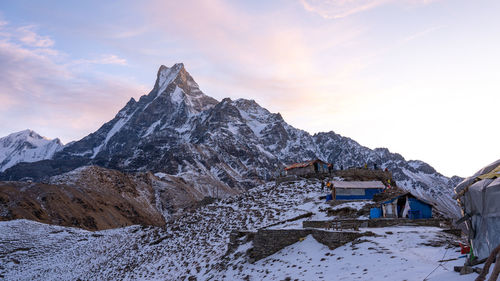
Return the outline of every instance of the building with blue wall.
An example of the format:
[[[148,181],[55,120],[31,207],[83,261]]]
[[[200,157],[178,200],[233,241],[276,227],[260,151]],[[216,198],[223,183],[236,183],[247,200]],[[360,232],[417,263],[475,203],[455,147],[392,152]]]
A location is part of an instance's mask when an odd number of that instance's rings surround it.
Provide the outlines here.
[[[386,188],[384,184],[380,181],[332,181],[332,197],[336,200],[371,200],[375,194],[382,192]]]
[[[410,193],[406,193],[386,201],[381,204],[380,208],[372,208],[370,214],[370,218],[376,218],[380,217],[391,218],[400,218],[419,219],[423,219],[432,218],[432,211],[433,205],[417,197]]]

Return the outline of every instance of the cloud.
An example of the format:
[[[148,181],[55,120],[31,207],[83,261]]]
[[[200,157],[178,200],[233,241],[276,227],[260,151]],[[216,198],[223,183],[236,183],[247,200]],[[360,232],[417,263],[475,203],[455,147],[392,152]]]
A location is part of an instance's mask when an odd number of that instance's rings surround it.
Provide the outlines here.
[[[123,58],[118,57],[117,55],[109,54],[105,54],[107,55],[102,55],[99,57],[95,59],[84,59],[78,60],[73,63],[77,64],[90,64],[119,65],[127,65],[127,60]]]
[[[404,38],[403,38],[402,42],[405,43],[412,41],[419,38],[427,35],[437,30],[441,29],[445,27],[444,25],[439,25],[441,26],[433,26],[428,28],[424,30],[408,36]]]
[[[421,4],[427,4],[436,0],[300,0],[305,10],[315,13],[326,19],[337,19],[346,17],[355,14],[376,8],[383,5],[399,3],[416,5]]]
[[[132,38],[140,36],[146,33],[151,30],[151,28],[153,27],[144,25],[145,26],[134,27],[128,28],[125,30],[121,30],[117,32],[112,33],[110,36],[113,38],[117,39],[121,39]]]
[[[54,41],[47,36],[42,36],[36,33],[35,30],[35,26],[25,26],[17,28],[17,36],[20,41],[29,46],[33,47],[37,47],[44,48],[51,47],[54,45]]]
[[[132,96],[137,97],[144,93],[147,89],[130,78],[113,76],[97,72],[82,73],[75,67],[75,60],[53,48],[54,42],[51,38],[34,33],[32,27],[24,28],[16,28],[4,25],[0,37],[0,95],[0,121],[1,125],[0,134],[5,135],[14,131],[30,128],[42,134],[54,137],[59,137],[66,142],[83,136],[95,130],[106,121],[112,118],[116,113]],[[95,62],[106,63],[122,64],[126,62],[114,55],[104,55]],[[18,30],[23,30],[23,34],[17,35]]]
[[[346,81],[346,73],[352,71],[354,63],[334,49],[344,50],[364,29],[354,24],[347,25],[342,23],[326,24],[304,23],[278,10],[263,10],[258,13],[253,13],[239,7],[232,2],[220,0],[206,1],[189,1],[175,2],[155,1],[146,8],[146,18],[150,21],[150,25],[155,26],[163,32],[163,36],[178,43],[190,51],[196,53],[217,70],[205,74],[203,70],[195,75],[195,79],[209,83],[199,85],[212,87],[207,93],[220,98],[227,96],[249,96],[268,105],[284,96],[288,97],[280,103],[280,111],[292,108],[298,103],[303,102],[312,103],[311,94],[326,95],[326,84],[334,84],[340,80]],[[185,61],[188,70],[199,61]],[[291,8],[283,6],[284,11]],[[247,89],[246,95],[240,94]]]
[[[303,6],[307,11],[319,14],[322,17],[326,19],[334,19],[346,17],[350,15],[378,7],[392,1],[390,0],[358,0],[354,1],[350,0],[299,0]]]

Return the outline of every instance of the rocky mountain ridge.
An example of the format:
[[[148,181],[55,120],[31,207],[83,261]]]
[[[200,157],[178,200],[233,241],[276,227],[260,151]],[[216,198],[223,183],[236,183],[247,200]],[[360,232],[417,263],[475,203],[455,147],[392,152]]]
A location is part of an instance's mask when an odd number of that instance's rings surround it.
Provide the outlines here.
[[[359,144],[351,139],[332,132],[310,134],[287,124],[280,114],[272,113],[252,100],[241,99],[233,100],[226,98],[219,102],[203,93],[182,63],[169,68],[161,65],[152,91],[138,100],[131,99],[117,115],[95,132],[55,153],[52,159],[33,163],[21,163],[7,170],[0,175],[1,180],[18,180],[25,177],[41,180],[86,165],[97,165],[127,172],[158,172],[179,177],[196,187],[205,196],[219,196],[214,193],[228,194],[254,187],[274,177],[285,165],[317,158],[333,163],[335,168],[377,164],[380,169],[389,168],[400,187],[416,194],[438,205],[441,210],[453,216],[459,215],[458,205],[451,198],[453,188],[460,178],[447,178],[422,161],[406,161],[403,157],[384,148],[370,149]],[[210,188],[216,182],[218,188]]]

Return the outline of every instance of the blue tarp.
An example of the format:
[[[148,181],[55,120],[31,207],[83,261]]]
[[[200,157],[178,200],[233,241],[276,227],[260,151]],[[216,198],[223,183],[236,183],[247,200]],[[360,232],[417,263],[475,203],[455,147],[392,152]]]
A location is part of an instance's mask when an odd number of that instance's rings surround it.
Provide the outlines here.
[[[379,218],[382,216],[382,212],[381,208],[371,208],[370,211],[370,219]]]
[[[431,218],[432,216],[432,206],[415,198],[409,198],[410,209],[409,216],[410,219],[416,219]]]
[[[429,204],[416,198],[410,197],[409,200],[410,210],[407,216],[411,219],[421,219],[432,218],[432,205]],[[400,199],[398,198],[406,196],[408,195],[404,195],[397,197],[387,201],[383,202],[382,205],[386,204],[391,203],[395,200]],[[400,214],[401,210],[400,206],[397,206],[397,210],[398,214]]]
[[[333,199],[332,194],[327,194],[326,197],[326,201],[329,201]]]

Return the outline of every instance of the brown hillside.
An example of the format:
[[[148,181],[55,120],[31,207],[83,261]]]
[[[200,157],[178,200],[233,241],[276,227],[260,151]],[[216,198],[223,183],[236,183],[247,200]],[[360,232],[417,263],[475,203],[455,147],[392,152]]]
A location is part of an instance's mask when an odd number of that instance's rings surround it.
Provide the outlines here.
[[[81,168],[65,174],[51,178],[50,183],[8,182],[0,182],[0,220],[28,219],[50,224],[79,227],[90,230],[100,230],[121,227],[135,224],[160,226],[165,224],[165,218],[173,214],[178,210],[192,205],[203,198],[202,194],[186,183],[174,177],[162,180],[149,173],[125,174],[118,171],[91,166]]]

